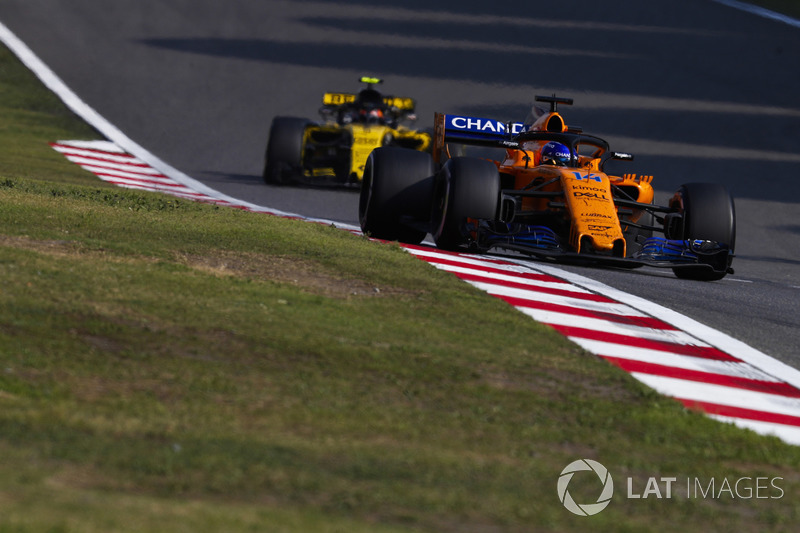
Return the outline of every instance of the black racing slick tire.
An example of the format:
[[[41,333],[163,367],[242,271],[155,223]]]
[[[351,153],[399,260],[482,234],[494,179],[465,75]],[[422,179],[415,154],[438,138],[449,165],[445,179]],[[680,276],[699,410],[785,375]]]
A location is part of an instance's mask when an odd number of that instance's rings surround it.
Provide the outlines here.
[[[457,250],[470,244],[471,240],[466,228],[467,219],[495,220],[497,216],[501,189],[499,172],[496,165],[491,161],[470,157],[457,157],[447,161],[437,175],[435,188],[432,214],[433,234],[437,247],[448,250]]]
[[[702,240],[716,242],[727,246],[730,252],[727,256],[723,258],[721,264],[715,264],[713,270],[705,266],[674,268],[673,271],[678,278],[705,281],[715,281],[723,278],[731,264],[735,245],[736,234],[734,201],[727,190],[723,185],[710,183],[689,183],[681,186],[673,197],[672,206],[678,208],[683,217],[682,238],[686,240]]]
[[[292,182],[295,177],[300,177],[302,173],[302,165],[305,129],[311,123],[307,119],[292,117],[275,117],[272,122],[265,154],[265,164],[263,174],[264,182],[271,185],[278,185]]]
[[[366,161],[359,201],[359,220],[362,231],[369,236],[380,239],[404,242],[410,244],[419,244],[425,238],[430,221],[430,208],[432,199],[434,167],[430,154],[414,150],[394,147],[384,147],[373,150]]]

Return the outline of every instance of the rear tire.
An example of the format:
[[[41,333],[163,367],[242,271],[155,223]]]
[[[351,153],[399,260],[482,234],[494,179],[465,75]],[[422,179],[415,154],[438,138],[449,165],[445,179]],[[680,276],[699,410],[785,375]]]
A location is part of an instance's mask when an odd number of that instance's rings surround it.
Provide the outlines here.
[[[430,154],[414,150],[392,147],[384,147],[373,150],[366,161],[359,201],[359,221],[363,232],[375,238],[386,240],[395,240],[411,244],[420,244],[427,234],[427,230],[418,229],[420,225],[427,228],[430,222],[430,208],[432,199],[434,166]]]
[[[311,123],[307,119],[292,117],[274,117],[271,126],[265,156],[265,164],[263,174],[264,182],[271,185],[278,185],[291,182],[302,175],[302,165],[305,129]]]
[[[734,202],[724,185],[708,183],[688,183],[680,187],[671,203],[680,210],[683,216],[683,233],[681,237],[685,240],[706,240],[728,245],[730,252],[724,265],[714,265],[719,270],[711,270],[706,267],[688,267],[672,269],[678,278],[705,281],[722,280],[731,264],[736,235]]]
[[[457,157],[447,161],[437,176],[432,217],[434,239],[438,247],[447,250],[456,250],[469,244],[471,240],[464,230],[467,219],[496,220],[501,189],[499,172],[496,165],[489,160],[467,157]]]

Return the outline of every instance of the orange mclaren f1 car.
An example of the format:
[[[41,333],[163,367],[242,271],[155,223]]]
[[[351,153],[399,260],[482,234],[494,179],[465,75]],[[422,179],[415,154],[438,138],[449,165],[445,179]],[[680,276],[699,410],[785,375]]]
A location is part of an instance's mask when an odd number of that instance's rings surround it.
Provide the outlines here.
[[[654,204],[653,176],[631,174],[613,175],[604,170],[609,160],[633,161],[632,154],[611,151],[608,142],[568,126],[558,111],[558,104],[572,104],[572,99],[536,96],[536,100],[549,104],[549,109],[535,106],[525,123],[506,123],[491,119],[436,113],[432,154],[397,148],[379,148],[372,151],[366,163],[359,202],[359,218],[362,231],[376,238],[419,244],[429,232],[440,249],[470,251],[510,250],[545,259],[631,268],[647,265],[671,268],[680,279],[719,280],[732,271],[735,237],[734,202],[724,186],[713,183],[688,183],[681,186],[664,207]],[[499,160],[460,156],[459,149],[472,145],[505,149]]]

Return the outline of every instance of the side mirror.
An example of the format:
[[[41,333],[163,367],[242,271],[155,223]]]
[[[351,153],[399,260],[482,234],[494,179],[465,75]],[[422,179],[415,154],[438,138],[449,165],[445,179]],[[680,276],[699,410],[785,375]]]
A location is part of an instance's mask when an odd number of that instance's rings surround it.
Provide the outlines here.
[[[617,152],[612,152],[611,155],[611,159],[617,160],[628,161],[633,161],[634,159],[634,155],[629,153]]]

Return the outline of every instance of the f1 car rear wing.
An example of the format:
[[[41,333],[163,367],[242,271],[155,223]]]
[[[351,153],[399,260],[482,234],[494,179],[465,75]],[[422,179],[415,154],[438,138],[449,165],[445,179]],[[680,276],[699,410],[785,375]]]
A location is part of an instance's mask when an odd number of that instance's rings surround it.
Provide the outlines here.
[[[434,124],[433,158],[436,163],[440,162],[442,150],[445,150],[447,142],[497,147],[516,147],[517,143],[510,139],[522,132],[523,124],[519,122],[507,123],[493,119],[435,113]]]
[[[404,97],[384,96],[383,101],[388,107],[395,108],[401,112],[412,113],[415,108],[415,101],[411,98]],[[339,106],[356,102],[357,95],[350,93],[325,93],[323,96],[323,106]]]
[[[435,113],[434,122],[434,136],[432,146],[432,158],[437,165],[449,156],[447,144],[452,143],[512,149],[518,149],[524,141],[542,141],[555,140],[570,146],[577,152],[577,144],[587,145],[599,155],[605,154],[604,158],[632,161],[633,155],[621,152],[610,152],[607,141],[590,135],[582,134],[580,128],[567,127],[558,112],[551,112],[544,115],[532,125],[526,128],[524,123],[516,122],[507,123],[493,119]]]

